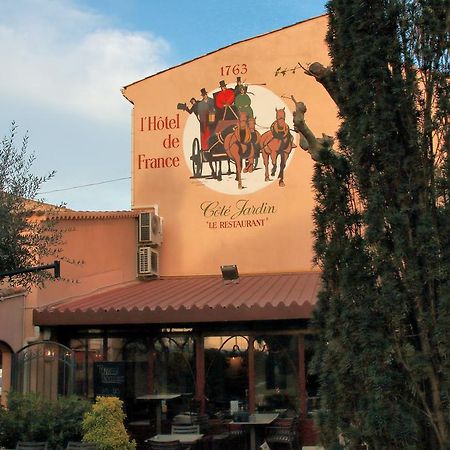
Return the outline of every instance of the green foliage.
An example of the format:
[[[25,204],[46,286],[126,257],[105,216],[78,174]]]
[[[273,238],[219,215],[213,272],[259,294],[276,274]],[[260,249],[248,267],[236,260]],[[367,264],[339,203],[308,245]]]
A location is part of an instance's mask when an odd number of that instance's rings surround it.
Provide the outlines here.
[[[336,90],[333,94],[342,122],[339,132],[340,157],[323,150],[313,179],[316,192],[315,227],[315,260],[323,271],[323,287],[315,317],[315,326],[319,331],[314,367],[320,378],[321,410],[318,418],[324,443],[329,449],[357,448],[364,443],[371,449],[445,449],[450,447],[449,385],[450,379],[450,232],[450,165],[448,151],[450,147],[450,85],[449,31],[446,27],[446,16],[450,10],[450,0],[330,0],[328,41]]]
[[[60,258],[62,233],[55,226],[55,222],[48,219],[48,213],[52,212],[50,205],[45,205],[46,215],[44,216],[43,202],[36,200],[39,191],[44,183],[54,177],[54,171],[44,176],[36,176],[31,171],[35,157],[33,153],[28,154],[28,135],[24,136],[20,147],[16,146],[17,134],[17,127],[13,122],[9,135],[4,137],[0,144],[0,272],[7,272],[22,268],[32,267],[41,264],[43,258],[51,261]],[[8,279],[11,284],[29,288],[33,285],[42,285],[46,279],[52,279],[51,273],[47,271],[16,275]]]
[[[85,414],[82,425],[84,434],[83,441],[96,443],[100,450],[135,450],[136,446],[136,441],[130,440],[124,425],[125,415],[123,411],[123,403],[119,398],[113,397],[102,397],[98,396],[91,410]]]
[[[8,396],[8,409],[0,409],[0,444],[8,448],[13,448],[17,441],[48,441],[51,449],[62,449],[69,440],[81,440],[81,424],[84,413],[88,410],[90,405],[88,401],[80,399],[74,396],[62,397],[55,401],[48,400],[37,394],[21,394],[11,391]]]

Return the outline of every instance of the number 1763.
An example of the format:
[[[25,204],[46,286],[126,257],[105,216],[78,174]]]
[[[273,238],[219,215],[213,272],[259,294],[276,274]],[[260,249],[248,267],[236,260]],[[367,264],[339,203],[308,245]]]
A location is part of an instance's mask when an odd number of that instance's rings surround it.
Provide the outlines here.
[[[242,75],[247,73],[247,65],[245,63],[241,64],[229,65],[221,66],[220,70],[221,76],[236,75]]]

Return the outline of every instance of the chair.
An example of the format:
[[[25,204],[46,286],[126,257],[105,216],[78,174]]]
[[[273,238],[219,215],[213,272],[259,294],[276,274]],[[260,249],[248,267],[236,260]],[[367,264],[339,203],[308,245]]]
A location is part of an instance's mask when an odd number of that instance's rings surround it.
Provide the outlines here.
[[[231,447],[236,448],[248,448],[248,436],[249,434],[248,429],[244,428],[239,425],[229,425],[229,440]]]
[[[210,430],[209,416],[206,414],[199,414],[195,416],[194,415],[194,419],[193,424],[198,425],[199,425],[200,433],[205,434],[209,434]]]
[[[196,424],[197,416],[197,414],[185,413],[175,415],[172,420],[172,424],[177,425],[192,425]]]
[[[29,442],[19,441],[16,446],[16,450],[48,450],[48,443],[46,442]]]
[[[192,413],[199,414],[200,412],[201,404],[200,400],[193,398],[189,400],[189,411]]]
[[[155,441],[151,439],[147,439],[145,442],[145,446],[146,450],[182,450],[182,447],[180,441],[178,440],[163,442],[159,441]]]
[[[197,425],[183,424],[172,424],[171,429],[171,433],[174,434],[200,434],[200,427],[197,423]]]
[[[298,441],[298,418],[283,418],[281,419],[277,419],[272,426],[266,427],[266,435],[265,439],[270,448],[273,449],[280,447],[289,447],[290,450],[296,450],[299,448]]]
[[[221,415],[219,415],[215,418],[209,419],[208,423],[209,429],[207,438],[209,441],[209,448],[212,450],[227,450],[230,446],[230,441],[229,422],[223,419]]]
[[[66,447],[66,450],[76,450],[80,449],[87,450],[98,450],[98,448],[96,444],[88,442],[79,442],[69,441]]]

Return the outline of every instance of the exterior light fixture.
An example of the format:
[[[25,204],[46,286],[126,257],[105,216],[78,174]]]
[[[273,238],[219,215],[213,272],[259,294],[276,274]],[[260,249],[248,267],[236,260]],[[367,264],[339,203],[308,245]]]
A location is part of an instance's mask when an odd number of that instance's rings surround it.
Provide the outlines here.
[[[238,269],[236,265],[225,265],[221,266],[222,277],[224,281],[229,283],[231,282],[238,283],[239,277]]]
[[[47,347],[44,351],[43,355],[44,357],[44,361],[46,362],[50,362],[54,360],[56,355],[56,352],[51,348]]]
[[[241,356],[241,351],[239,345],[236,343],[237,344],[233,345],[232,352],[231,354],[233,359],[234,358],[240,356]]]
[[[240,358],[242,359],[242,351],[239,345],[238,340],[238,336],[234,336],[235,343],[234,344],[231,351],[231,359]]]

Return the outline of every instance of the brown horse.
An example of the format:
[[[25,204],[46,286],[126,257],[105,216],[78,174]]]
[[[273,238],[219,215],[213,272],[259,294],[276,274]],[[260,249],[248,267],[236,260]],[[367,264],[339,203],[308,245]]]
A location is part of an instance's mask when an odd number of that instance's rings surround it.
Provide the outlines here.
[[[265,181],[270,181],[269,172],[269,156],[272,163],[271,177],[275,176],[277,167],[277,157],[280,156],[280,168],[278,176],[280,187],[284,187],[284,171],[288,157],[291,151],[295,146],[293,142],[293,138],[285,121],[285,108],[281,109],[275,109],[276,113],[276,120],[272,124],[269,130],[261,136],[260,144],[265,168]]]
[[[251,136],[251,140],[249,145],[254,146],[250,153],[252,157],[247,159],[245,168],[242,170],[245,172],[252,172],[256,166],[260,151],[260,145],[261,135],[256,129],[256,117],[250,117],[247,122]]]
[[[224,140],[224,148],[227,155],[235,162],[236,170],[236,181],[238,181],[238,188],[241,189],[243,188],[241,175],[243,158],[247,160],[244,172],[251,172],[253,168],[255,150],[255,146],[252,142],[252,134],[247,117],[247,113],[241,112],[239,115],[239,120],[238,125],[234,128],[233,132],[227,135]]]

